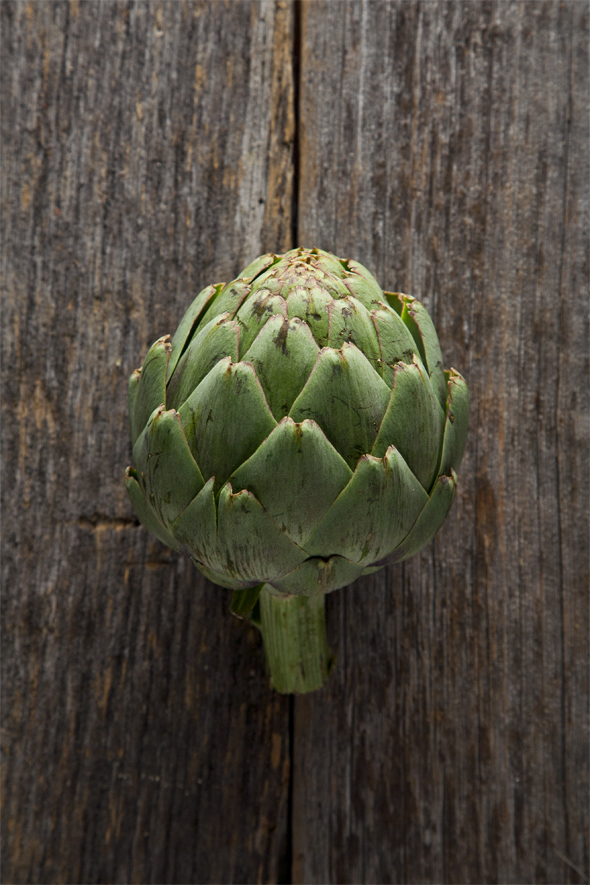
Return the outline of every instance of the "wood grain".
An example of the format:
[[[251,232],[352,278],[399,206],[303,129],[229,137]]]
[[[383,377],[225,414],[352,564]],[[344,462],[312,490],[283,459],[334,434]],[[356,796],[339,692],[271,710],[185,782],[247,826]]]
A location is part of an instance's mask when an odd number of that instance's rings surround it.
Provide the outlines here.
[[[486,3],[418,2],[86,2],[2,2],[2,77],[3,655],[3,882],[367,882],[583,882],[588,875],[588,583],[588,229],[588,11],[584,2]],[[439,330],[445,361],[466,375],[472,395],[471,431],[453,511],[433,544],[412,561],[384,570],[328,597],[328,628],[340,661],[326,689],[294,703],[269,691],[258,634],[228,614],[229,598],[137,525],[121,481],[129,457],[125,382],[155,337],[174,330],[188,302],[205,284],[233,277],[250,259],[267,250],[284,251],[296,242],[361,260],[387,288],[410,292],[425,302]]]
[[[194,295],[208,283],[230,278],[262,251],[290,248],[293,161],[292,7],[284,3],[85,3],[2,3],[3,249],[4,482],[3,721],[4,882],[217,882],[276,881],[286,861],[289,764],[289,701],[269,690],[258,634],[229,615],[229,594],[202,579],[191,564],[166,550],[137,523],[123,488],[123,472],[131,456],[126,410],[126,380],[155,338],[174,329]]]
[[[431,547],[412,561],[364,579],[329,599],[330,626],[341,663],[325,693],[296,700],[293,832],[294,882],[579,882],[588,870],[588,374],[588,115],[587,7],[579,3],[313,3],[304,4],[300,107],[299,240],[364,262],[386,288],[408,292],[424,301],[437,324],[446,361],[466,375],[472,396],[471,431],[453,511]]]

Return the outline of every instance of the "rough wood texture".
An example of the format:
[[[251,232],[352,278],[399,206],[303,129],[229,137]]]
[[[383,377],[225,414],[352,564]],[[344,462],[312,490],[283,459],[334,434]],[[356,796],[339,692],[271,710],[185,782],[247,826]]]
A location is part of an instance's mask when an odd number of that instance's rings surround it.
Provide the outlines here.
[[[130,453],[125,390],[127,377],[156,337],[174,329],[193,295],[209,282],[234,276],[247,261],[266,250],[290,247],[293,137],[292,8],[286,4],[3,3],[3,191],[4,531],[4,882],[236,882],[276,880],[287,849],[288,745],[289,700],[269,691],[258,635],[230,615],[228,592],[206,583],[189,562],[172,555],[136,523],[122,484]]]
[[[361,581],[329,599],[329,617],[341,663],[327,692],[295,701],[294,880],[301,882],[582,882],[570,864],[588,872],[588,274],[588,7],[580,3],[346,3],[315,2],[304,5],[302,55],[299,241],[363,260],[386,288],[408,292],[425,301],[440,332],[444,358],[466,375],[472,395],[471,433],[452,512],[432,546],[412,561]]]
[[[2,3],[3,423],[3,882],[152,882],[582,882],[588,873],[588,187],[588,23],[586,3],[312,2],[300,8],[289,2]],[[433,545],[410,563],[388,569],[328,597],[329,630],[340,664],[325,691],[296,701],[290,730],[289,701],[268,691],[258,635],[228,614],[228,596],[136,525],[121,478],[129,457],[125,381],[156,336],[174,329],[190,297],[208,282],[229,278],[257,253],[290,247],[296,216],[299,242],[360,259],[384,285],[418,295],[433,313],[447,362],[466,374],[472,394],[471,434],[453,510]]]

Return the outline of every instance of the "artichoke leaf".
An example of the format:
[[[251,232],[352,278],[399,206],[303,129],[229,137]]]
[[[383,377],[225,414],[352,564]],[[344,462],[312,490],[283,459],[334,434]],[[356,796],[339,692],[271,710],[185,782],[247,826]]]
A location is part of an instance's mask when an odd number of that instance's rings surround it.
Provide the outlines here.
[[[202,290],[196,297],[182,319],[172,339],[170,359],[167,378],[171,377],[179,360],[191,339],[199,323],[200,318],[205,308],[209,306],[226,284],[220,283],[215,285],[211,285]]]
[[[335,256],[320,249],[311,249],[311,255],[314,256],[313,266],[321,269],[324,273],[332,275],[336,277],[342,277],[343,268],[340,262]]]
[[[319,524],[302,546],[310,556],[318,555],[337,554],[365,568],[394,550],[407,534],[427,502],[428,496],[398,451],[392,445],[381,459],[367,454],[360,459],[351,480]]]
[[[212,582],[226,589],[234,591],[233,596],[251,592],[251,589],[262,586],[253,582],[243,582],[216,571],[206,566],[195,559],[192,560],[204,577]],[[235,612],[240,618],[242,615]]]
[[[307,558],[305,552],[290,540],[270,518],[254,495],[246,490],[233,493],[231,483],[226,483],[220,493],[218,503],[217,553],[222,572],[241,581],[269,581],[294,569]]]
[[[364,282],[369,287],[369,291],[371,292],[380,299],[382,298],[382,290],[377,281],[367,268],[354,260],[348,260],[343,262],[343,266],[348,272],[351,275],[352,279],[357,279]]]
[[[383,299],[383,292],[379,287],[372,284],[355,273],[345,274],[344,283],[347,289],[356,300],[362,303],[367,310],[371,311],[376,308]]]
[[[290,259],[292,253],[284,253],[286,254],[276,256],[276,261],[270,266],[256,277],[252,287],[253,292],[260,288],[269,288],[273,294],[280,293],[282,287],[284,273],[289,271],[292,263]]]
[[[400,562],[413,556],[431,541],[444,522],[455,496],[457,484],[456,473],[452,469],[451,476],[442,476],[437,480],[426,505],[408,534],[401,544],[385,559],[374,564],[378,565]]]
[[[179,361],[175,371],[168,382],[167,395],[167,407],[178,409],[203,379],[220,360],[230,356],[234,362],[238,359],[239,328],[237,322],[228,319],[230,314],[226,313],[214,318],[210,322],[198,330]]]
[[[444,426],[444,414],[435,396],[429,376],[418,358],[414,356],[413,365],[400,362],[395,367],[392,391],[384,418],[371,453],[376,457],[382,457],[390,445],[394,445],[428,493],[436,476],[436,470],[439,462]]]
[[[307,419],[314,420],[321,428],[330,442],[353,470],[360,456],[371,451],[386,409],[390,393],[389,389],[364,356],[354,344],[344,344],[338,352],[329,347],[322,349],[308,381],[289,412],[295,422],[299,423]]]
[[[169,529],[180,514],[204,486],[204,481],[201,472],[190,451],[178,414],[175,410],[165,411],[161,405],[153,413],[133,449],[134,460],[142,479],[142,486],[147,499],[163,524]]]
[[[343,281],[349,293],[359,301],[370,311],[375,307],[377,303],[383,300],[383,292],[377,281],[369,271],[357,262],[349,259],[339,259],[339,263],[344,271]]]
[[[319,354],[319,349],[308,326],[297,317],[291,320],[279,315],[269,319],[243,358],[245,362],[249,362],[253,365],[275,420],[279,421],[286,416],[307,381]]]
[[[287,319],[287,307],[285,299],[281,295],[271,294],[268,290],[260,289],[248,299],[237,312],[235,318],[239,325],[240,332],[239,347],[239,358],[244,360],[244,356],[260,332],[271,319],[276,316]]]
[[[200,321],[200,325],[206,325],[215,317],[219,316],[224,313],[228,313],[232,318],[250,292],[250,284],[241,279],[237,279],[224,286],[216,297],[209,305],[205,313]]]
[[[215,487],[216,493],[236,468],[250,457],[277,424],[269,408],[261,386],[251,365],[243,362],[233,364],[230,357],[220,361],[203,380],[180,408],[179,412],[191,451],[202,472],[204,479],[215,476]]]
[[[409,329],[418,345],[423,362],[430,376],[434,391],[442,408],[445,409],[447,397],[447,387],[443,364],[443,358],[437,333],[432,320],[423,304],[409,296],[404,296],[404,307],[402,313],[402,319]]]
[[[252,282],[264,272],[276,264],[280,259],[280,257],[273,253],[266,253],[247,265],[241,273],[239,278],[247,282]]]
[[[251,587],[237,588],[234,591],[230,607],[230,611],[239,618],[247,617],[251,614],[259,599],[262,588],[265,585],[261,583]]]
[[[384,566],[378,565],[374,566],[370,566],[362,570],[361,576],[367,576],[372,574],[380,570]]]
[[[312,290],[317,287],[329,294],[331,298],[341,298],[349,294],[342,280],[337,276],[322,269],[305,258],[286,266],[281,274],[277,277],[278,290],[286,299],[294,289],[303,288],[308,291]]]
[[[139,378],[134,398],[133,416],[129,415],[132,428],[132,439],[134,444],[145,427],[150,416],[157,407],[166,403],[166,375],[171,347],[168,341],[170,335],[166,335],[156,341],[147,353]]]
[[[328,308],[333,299],[329,292],[318,285],[310,287],[297,286],[291,290],[287,298],[287,311],[290,319],[298,317],[307,324],[318,346],[323,347],[328,344],[329,336],[329,315]]]
[[[350,561],[338,555],[334,555],[327,558],[313,557],[306,559],[298,568],[280,578],[273,580],[271,586],[281,594],[299,596],[313,596],[322,595],[352,583],[363,571],[363,566]]]
[[[400,317],[390,306],[380,302],[371,313],[372,320],[375,328],[379,344],[381,364],[381,374],[386,384],[391,389],[393,382],[395,364],[399,362],[412,363],[414,355],[420,352],[409,330]]]
[[[149,505],[139,484],[137,472],[133,468],[129,467],[126,472],[126,486],[129,497],[134,510],[140,521],[148,531],[155,535],[159,540],[167,546],[177,551],[180,549],[180,545],[176,539],[165,529],[152,509]]]
[[[245,489],[253,493],[272,519],[290,539],[300,546],[319,522],[351,478],[352,471],[330,443],[315,421],[306,420],[299,424],[287,416],[277,426],[251,457],[234,472],[230,479],[234,488]]]
[[[400,293],[385,291],[383,293],[388,304],[399,316],[401,319],[405,303],[404,298],[407,297]],[[417,343],[415,347],[418,347]]]
[[[131,437],[132,439],[132,447],[136,443],[137,437],[135,434],[135,404],[141,371],[137,368],[130,376],[128,384],[128,413]]]
[[[441,463],[438,474],[445,475],[450,475],[451,469],[458,470],[464,453],[467,438],[469,415],[469,394],[466,382],[463,378],[455,369],[451,368],[448,377],[448,388],[449,392]]]
[[[352,297],[346,297],[334,301],[328,306],[329,318],[329,334],[328,345],[337,350],[346,342],[354,343],[368,360],[375,371],[382,377],[381,357],[377,335],[368,310],[361,302]]]
[[[221,574],[223,570],[220,566],[217,554],[217,513],[214,495],[214,477],[211,477],[200,491],[175,521],[172,527],[172,532],[178,544],[182,546],[199,564]]]

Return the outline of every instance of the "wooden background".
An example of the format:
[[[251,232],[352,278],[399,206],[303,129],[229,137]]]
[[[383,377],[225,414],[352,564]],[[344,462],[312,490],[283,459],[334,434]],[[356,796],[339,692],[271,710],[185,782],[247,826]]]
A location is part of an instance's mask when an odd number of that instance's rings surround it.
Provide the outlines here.
[[[62,883],[483,883],[588,882],[588,487],[588,197],[588,5],[584,2],[112,2],[2,2],[2,155],[3,563],[3,882]],[[328,598],[329,634],[340,661],[328,688],[291,701],[269,690],[258,633],[230,615],[228,592],[214,586],[139,527],[126,496],[122,474],[131,456],[126,413],[126,380],[156,336],[173,331],[193,295],[208,283],[231,279],[257,254],[313,245],[362,261],[386,288],[407,291],[425,302],[438,326],[445,360],[466,375],[472,396],[470,435],[453,510],[436,540],[415,559],[358,581]]]

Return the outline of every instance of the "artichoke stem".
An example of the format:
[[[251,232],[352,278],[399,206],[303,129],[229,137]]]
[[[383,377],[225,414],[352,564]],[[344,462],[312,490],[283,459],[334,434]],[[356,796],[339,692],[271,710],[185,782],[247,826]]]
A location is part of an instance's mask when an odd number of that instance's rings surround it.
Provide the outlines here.
[[[321,688],[325,683],[331,671],[334,659],[327,643],[325,619],[325,596],[276,596],[270,590],[269,585],[264,585],[260,595],[261,629],[267,662],[270,669],[272,686],[280,693],[307,693]]]

